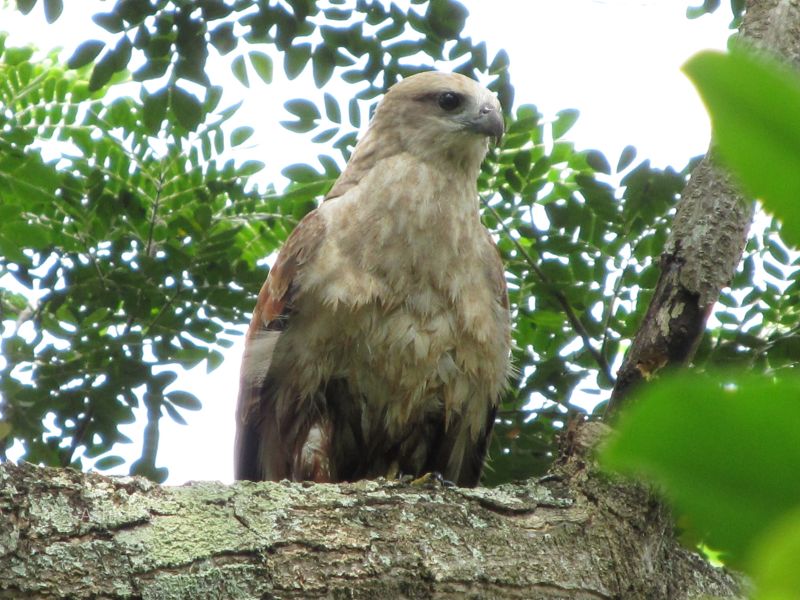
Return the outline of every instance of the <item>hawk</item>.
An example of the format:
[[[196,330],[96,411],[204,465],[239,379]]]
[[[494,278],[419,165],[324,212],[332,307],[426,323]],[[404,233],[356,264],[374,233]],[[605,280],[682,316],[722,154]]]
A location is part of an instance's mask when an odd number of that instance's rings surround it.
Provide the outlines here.
[[[475,486],[479,481],[499,399],[509,377],[510,317],[503,266],[494,243],[479,219],[477,179],[490,139],[503,134],[502,110],[495,95],[465,75],[424,71],[392,86],[379,104],[368,129],[323,203],[300,222],[284,244],[261,290],[246,337],[236,417],[235,479],[335,482],[436,472],[461,486]]]

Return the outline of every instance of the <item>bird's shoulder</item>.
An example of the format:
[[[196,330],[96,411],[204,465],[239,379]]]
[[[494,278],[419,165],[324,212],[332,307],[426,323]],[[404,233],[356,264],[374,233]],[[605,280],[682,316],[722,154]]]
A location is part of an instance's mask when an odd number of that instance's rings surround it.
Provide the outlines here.
[[[280,251],[259,294],[251,325],[251,331],[257,328],[266,329],[278,328],[275,322],[285,314],[295,288],[298,274],[309,261],[313,260],[326,235],[326,223],[318,208],[304,217],[288,237]]]

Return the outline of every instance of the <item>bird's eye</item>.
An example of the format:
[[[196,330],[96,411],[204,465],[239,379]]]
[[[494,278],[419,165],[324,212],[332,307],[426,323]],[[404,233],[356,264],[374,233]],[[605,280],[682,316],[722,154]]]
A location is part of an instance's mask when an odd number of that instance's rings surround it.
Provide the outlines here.
[[[460,95],[454,92],[448,91],[441,93],[438,97],[438,104],[444,111],[453,111],[461,105],[462,99]]]

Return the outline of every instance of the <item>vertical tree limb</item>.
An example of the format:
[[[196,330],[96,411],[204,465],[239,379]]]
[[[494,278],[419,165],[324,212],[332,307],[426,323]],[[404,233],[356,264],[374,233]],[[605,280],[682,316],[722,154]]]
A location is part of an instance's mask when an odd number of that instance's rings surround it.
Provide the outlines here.
[[[661,258],[661,274],[654,294],[643,321],[619,370],[608,408],[608,413],[614,413],[625,403],[631,391],[641,382],[653,376],[664,367],[683,365],[691,361],[704,332],[707,320],[722,289],[728,285],[741,258],[753,215],[752,203],[743,197],[729,175],[717,164],[711,150],[693,172],[679,203],[673,227]],[[739,37],[796,65],[800,64],[800,6],[789,0],[749,0]]]

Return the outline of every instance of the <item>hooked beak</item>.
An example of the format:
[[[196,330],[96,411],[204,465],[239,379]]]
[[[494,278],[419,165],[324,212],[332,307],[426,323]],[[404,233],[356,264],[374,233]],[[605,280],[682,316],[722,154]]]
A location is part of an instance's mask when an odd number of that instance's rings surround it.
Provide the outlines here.
[[[504,131],[504,123],[502,114],[492,104],[484,104],[480,109],[478,115],[468,121],[468,128],[472,131],[495,139],[495,143],[499,145]]]

